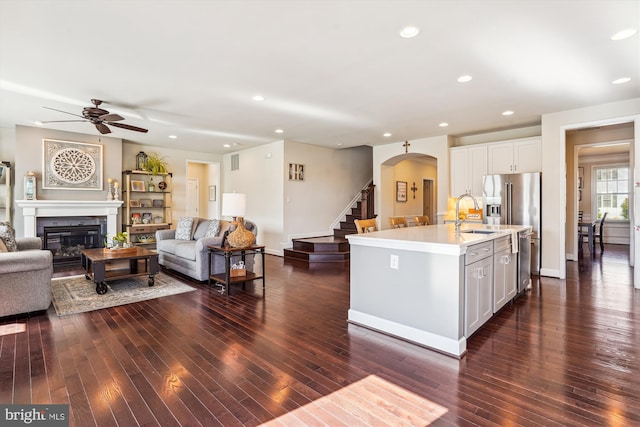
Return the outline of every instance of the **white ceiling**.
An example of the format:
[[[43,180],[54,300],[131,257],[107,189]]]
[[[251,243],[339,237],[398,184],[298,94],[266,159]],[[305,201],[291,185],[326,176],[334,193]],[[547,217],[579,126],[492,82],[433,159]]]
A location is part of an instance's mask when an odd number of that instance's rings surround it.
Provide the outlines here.
[[[0,0],[0,127],[34,126],[34,121],[69,120],[75,117],[42,108],[49,107],[78,114],[94,97],[105,101],[103,108],[126,117],[125,123],[150,129],[148,135],[114,128],[111,135],[142,144],[221,153],[283,139],[333,147],[376,145],[444,134],[461,135],[539,124],[542,114],[640,97],[640,35],[614,42],[609,36],[625,28],[640,29],[640,0],[544,1],[536,0],[314,1],[162,1],[140,0],[120,1]],[[51,123],[44,126],[56,129],[99,135],[91,123]],[[401,39],[398,30],[407,25],[419,26],[421,33],[413,39]],[[467,84],[455,80],[465,73],[474,78]],[[612,85],[613,79],[631,77],[627,84]],[[256,93],[266,97],[262,103],[251,100]],[[514,110],[513,116],[500,115],[504,110]],[[224,149],[223,144],[239,144]]]

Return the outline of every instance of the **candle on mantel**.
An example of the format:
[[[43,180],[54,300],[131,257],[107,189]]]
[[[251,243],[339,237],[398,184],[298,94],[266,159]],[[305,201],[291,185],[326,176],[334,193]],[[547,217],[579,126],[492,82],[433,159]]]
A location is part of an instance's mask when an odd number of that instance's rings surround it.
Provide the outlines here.
[[[108,178],[108,183],[113,183],[113,179],[112,178]]]
[[[120,185],[120,183],[116,181],[115,183],[114,181],[114,187],[119,187]]]

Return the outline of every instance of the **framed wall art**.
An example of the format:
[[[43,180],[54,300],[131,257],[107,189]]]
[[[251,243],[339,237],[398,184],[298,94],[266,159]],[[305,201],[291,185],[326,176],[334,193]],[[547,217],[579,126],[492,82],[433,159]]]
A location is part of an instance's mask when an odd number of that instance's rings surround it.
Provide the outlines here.
[[[291,163],[290,162],[289,167],[288,179],[292,181],[300,181],[304,180],[304,165],[300,164],[295,164]]]
[[[396,201],[399,202],[406,202],[407,200],[407,182],[403,181],[397,181],[396,184]]]
[[[216,185],[211,185],[208,187],[209,191],[209,201],[216,201]]]
[[[43,139],[43,189],[86,190],[103,190],[102,176],[103,172],[103,145],[101,145],[48,139]]]
[[[144,192],[146,187],[145,186],[145,182],[143,181],[136,181],[132,180],[131,183],[131,191],[134,192]]]

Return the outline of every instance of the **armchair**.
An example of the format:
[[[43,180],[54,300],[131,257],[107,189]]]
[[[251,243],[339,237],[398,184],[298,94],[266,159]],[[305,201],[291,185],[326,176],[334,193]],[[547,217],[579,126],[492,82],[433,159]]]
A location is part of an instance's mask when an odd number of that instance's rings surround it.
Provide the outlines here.
[[[53,270],[53,258],[51,252],[47,250],[41,250],[41,239],[34,237],[16,239],[17,252],[0,252],[0,317],[45,310],[51,305],[51,281]]]

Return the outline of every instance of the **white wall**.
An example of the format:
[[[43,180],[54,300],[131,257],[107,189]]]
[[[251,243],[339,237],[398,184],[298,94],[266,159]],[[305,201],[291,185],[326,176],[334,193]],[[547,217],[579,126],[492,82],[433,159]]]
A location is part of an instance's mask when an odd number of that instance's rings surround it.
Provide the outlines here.
[[[427,155],[435,158],[437,162],[437,213],[439,222],[442,223],[442,219],[447,211],[447,198],[449,186],[449,147],[451,143],[450,137],[445,135],[415,140],[410,141],[409,153],[405,155],[404,141],[373,147],[373,181],[376,186],[375,193],[375,210],[378,215],[380,227],[384,229],[389,227],[387,218],[395,215],[395,177],[394,166],[401,161],[405,160],[417,155]],[[433,217],[431,222],[435,223]]]
[[[284,188],[284,230],[282,249],[290,247],[292,238],[333,235],[331,226],[338,216],[371,179],[372,173],[372,151],[370,147],[357,147],[338,150],[290,141],[285,141],[283,170]],[[304,165],[304,181],[289,181],[288,176],[288,167],[290,163]]]
[[[565,233],[566,213],[565,204],[567,200],[566,189],[566,170],[565,135],[567,130],[601,124],[610,124],[636,120],[640,114],[640,98],[574,110],[542,115],[542,186],[543,197],[542,214],[542,249],[541,274],[546,276],[557,277],[564,279],[566,275],[565,254]],[[640,137],[636,132],[634,137],[637,151]]]
[[[230,171],[230,154],[224,156],[223,169],[223,192],[237,192],[247,194],[247,219],[254,221],[258,226],[258,243],[266,246],[269,254],[282,255],[285,248],[291,247],[291,239],[298,237],[332,235],[331,225],[337,216],[368,181],[371,176],[371,149],[367,147],[337,150],[289,141],[280,141],[238,152],[240,167],[237,171]],[[288,181],[288,163],[303,164],[305,173],[303,181]]]
[[[232,192],[243,193],[247,195],[247,210],[245,218],[256,223],[258,230],[257,243],[266,246],[267,252],[278,255],[284,227],[283,212],[284,189],[283,178],[284,141],[278,141],[272,143],[224,155],[222,166],[222,190],[219,194]],[[230,170],[232,154],[239,154],[239,169],[235,171]]]

